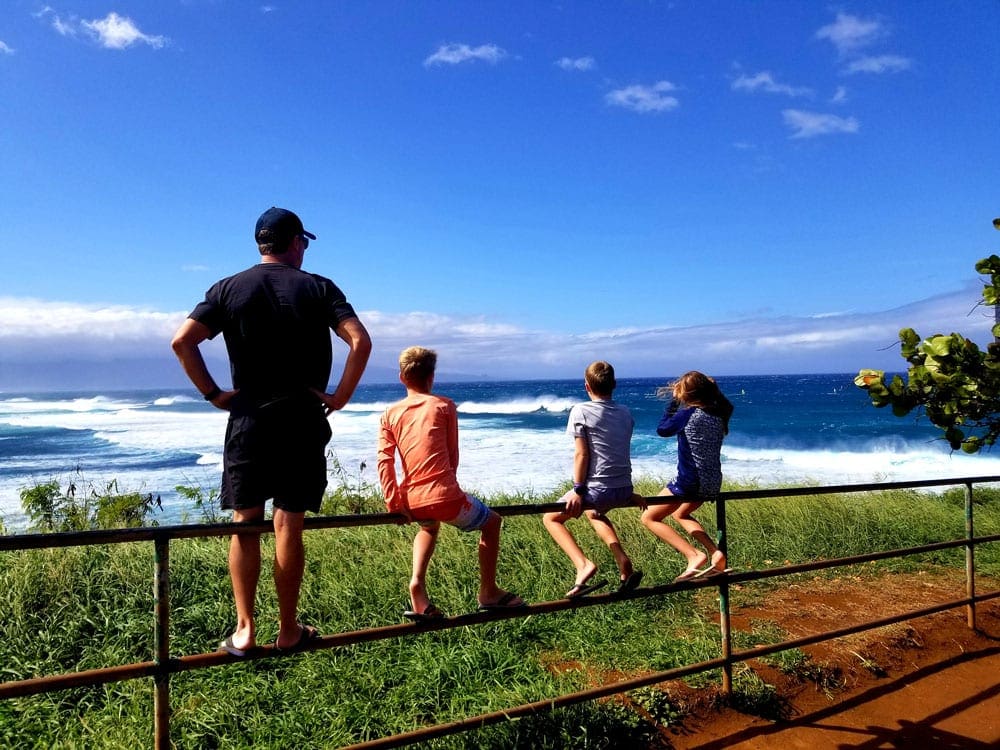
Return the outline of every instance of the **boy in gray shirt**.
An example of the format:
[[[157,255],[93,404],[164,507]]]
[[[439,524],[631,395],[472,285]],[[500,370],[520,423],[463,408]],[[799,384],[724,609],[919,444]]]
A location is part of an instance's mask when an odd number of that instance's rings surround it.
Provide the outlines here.
[[[565,523],[569,519],[585,515],[600,539],[610,548],[620,572],[619,592],[631,591],[640,584],[643,573],[635,569],[623,548],[612,523],[605,513],[611,509],[635,504],[645,508],[642,497],[634,493],[631,476],[630,445],[634,421],[628,408],[611,400],[616,384],[613,367],[603,360],[590,363],[585,372],[585,387],[590,400],[572,407],[566,431],[574,438],[573,488],[561,498],[566,510],[543,514],[544,526],[577,568],[574,584],[566,594],[567,598],[581,597],[605,584],[591,582],[597,571],[597,565],[585,555]]]

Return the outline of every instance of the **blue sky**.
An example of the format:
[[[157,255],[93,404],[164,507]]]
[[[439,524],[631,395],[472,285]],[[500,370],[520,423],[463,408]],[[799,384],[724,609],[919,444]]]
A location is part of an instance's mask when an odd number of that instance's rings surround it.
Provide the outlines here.
[[[147,378],[176,379],[168,337],[213,281],[257,262],[251,231],[259,213],[273,204],[294,209],[318,238],[307,253],[306,268],[333,278],[345,290],[374,337],[373,372],[391,369],[402,346],[421,344],[438,348],[443,373],[508,377],[576,377],[593,358],[609,358],[623,376],[670,376],[694,367],[718,374],[849,371],[902,364],[891,344],[904,324],[925,335],[956,329],[986,339],[990,320],[975,307],[980,287],[972,266],[1000,248],[991,220],[1000,213],[997,36],[1000,2],[936,2],[361,2],[194,0],[8,2],[0,9],[0,215],[7,250],[0,302],[0,389],[40,367],[143,360]]]

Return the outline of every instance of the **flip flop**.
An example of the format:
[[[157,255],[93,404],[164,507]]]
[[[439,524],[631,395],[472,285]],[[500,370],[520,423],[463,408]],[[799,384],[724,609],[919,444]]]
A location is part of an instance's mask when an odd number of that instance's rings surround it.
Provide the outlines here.
[[[686,570],[672,580],[675,583],[679,583],[691,580],[696,578],[704,571],[700,571],[696,568],[692,568]]]
[[[626,593],[635,590],[641,582],[644,575],[643,571],[639,570],[634,570],[628,577],[621,581],[617,590],[617,593]]]
[[[446,615],[432,603],[429,603],[423,612],[419,612],[411,610],[407,610],[402,613],[404,617],[415,622],[421,622],[425,621],[443,619]]]
[[[479,604],[478,610],[483,611],[489,611],[518,608],[526,606],[526,602],[520,599],[518,595],[512,592],[506,592],[500,599],[495,602],[486,604]]]
[[[223,651],[235,657],[245,657],[251,649],[249,648],[239,648],[234,645],[232,634],[219,644],[218,650]]]
[[[699,579],[705,579],[723,575],[733,572],[733,568],[727,568],[720,570],[711,566],[709,567],[697,572],[693,577]]]
[[[589,583],[576,584],[567,592],[566,597],[568,599],[573,599],[582,597],[589,593],[590,593],[603,587],[608,583],[605,581],[601,581],[594,583]]]
[[[284,654],[293,653],[302,649],[310,642],[319,638],[319,631],[314,627],[300,622],[300,635],[298,641],[292,646],[283,648],[278,646],[276,640],[273,645],[275,651]]]

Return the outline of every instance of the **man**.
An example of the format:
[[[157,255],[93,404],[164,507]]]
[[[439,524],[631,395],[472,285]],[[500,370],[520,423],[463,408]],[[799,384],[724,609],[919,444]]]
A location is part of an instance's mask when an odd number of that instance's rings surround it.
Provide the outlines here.
[[[297,620],[298,599],[304,570],[303,524],[305,511],[318,512],[326,485],[326,445],[332,435],[326,416],[348,404],[363,372],[371,350],[370,336],[339,288],[331,280],[301,270],[304,254],[315,235],[305,230],[299,217],[289,210],[273,207],[261,214],[254,231],[262,263],[215,283],[174,335],[172,347],[193,384],[213,406],[230,412],[225,441],[221,504],[232,511],[234,523],[254,523],[264,519],[266,501],[272,498],[275,541],[274,577],[279,605],[279,632],[274,644],[279,651],[298,649],[319,635],[316,629]],[[220,649],[240,657],[256,646],[254,605],[261,563],[260,534],[249,533],[232,536],[228,557],[237,617],[236,630],[220,644]],[[198,346],[222,332],[229,356],[233,390],[222,390],[209,372]],[[326,392],[332,364],[331,328],[350,347],[339,384],[331,394]]]

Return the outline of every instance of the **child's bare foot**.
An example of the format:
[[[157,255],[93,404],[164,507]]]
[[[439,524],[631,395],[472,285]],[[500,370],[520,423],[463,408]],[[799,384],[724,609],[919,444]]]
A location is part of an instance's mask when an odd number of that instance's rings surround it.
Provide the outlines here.
[[[412,611],[420,613],[426,611],[431,604],[424,585],[419,583],[415,583],[411,582],[410,587],[410,596],[412,607]]]
[[[695,577],[700,571],[701,566],[705,564],[709,559],[707,554],[703,552],[697,551],[694,555],[687,558],[687,566],[685,570],[673,580],[676,583],[686,581]]]
[[[693,570],[697,571],[699,569],[709,561],[709,557],[705,552],[697,551],[695,555],[687,558],[687,571]]]
[[[587,583],[597,572],[597,565],[588,559],[582,569],[578,569],[574,585],[579,586]]]
[[[719,550],[718,550],[711,555],[711,567],[721,572],[726,570],[727,564],[726,556]]]
[[[566,598],[576,598],[592,591],[598,586],[604,584],[594,585],[588,585],[588,582],[593,578],[597,571],[597,565],[588,559],[583,567],[578,569],[574,584],[566,594]]]

